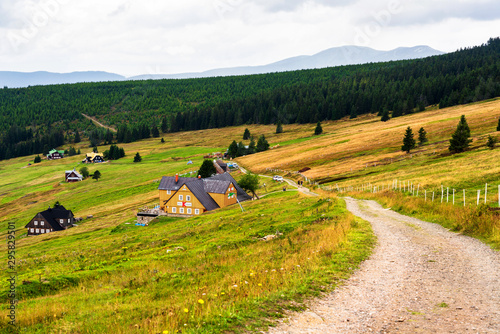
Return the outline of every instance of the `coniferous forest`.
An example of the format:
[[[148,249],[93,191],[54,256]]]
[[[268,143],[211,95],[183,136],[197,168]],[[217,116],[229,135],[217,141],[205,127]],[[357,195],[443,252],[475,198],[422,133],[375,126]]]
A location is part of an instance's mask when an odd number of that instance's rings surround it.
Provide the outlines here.
[[[3,127],[0,131],[0,159],[41,153],[46,150],[74,141],[77,132],[91,139],[92,143],[128,142],[150,137],[152,131],[172,132],[250,124],[266,124],[315,123],[325,120],[336,120],[348,116],[353,118],[363,114],[391,112],[391,118],[424,110],[427,106],[439,104],[440,108],[483,100],[500,96],[500,38],[495,38],[480,46],[458,50],[453,53],[423,59],[359,65],[258,75],[193,79],[129,81],[42,86],[14,89],[0,88],[0,121]],[[106,130],[98,129],[81,114],[97,117],[102,123],[119,129],[114,138]]]

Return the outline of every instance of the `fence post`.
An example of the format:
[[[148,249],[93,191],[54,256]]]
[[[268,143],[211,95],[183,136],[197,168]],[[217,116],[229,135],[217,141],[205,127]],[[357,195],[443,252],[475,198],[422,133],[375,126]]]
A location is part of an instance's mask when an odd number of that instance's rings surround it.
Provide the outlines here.
[[[486,182],[485,189],[485,198],[484,203],[487,204],[487,193],[488,185]]]
[[[442,190],[441,203],[443,203],[444,195],[444,188],[442,184],[441,186]]]
[[[477,197],[477,207],[479,205],[480,195],[480,190],[478,190]]]
[[[420,184],[418,184],[417,191],[417,196],[418,198]]]
[[[434,197],[435,193],[433,191],[432,196],[432,203],[434,201]]]
[[[425,191],[425,202],[427,198],[426,190]]]
[[[447,203],[449,203],[449,187],[447,187]]]
[[[455,189],[453,189],[453,206],[455,203]]]
[[[465,193],[465,189],[463,189],[463,200],[464,208],[466,205],[466,200]]]

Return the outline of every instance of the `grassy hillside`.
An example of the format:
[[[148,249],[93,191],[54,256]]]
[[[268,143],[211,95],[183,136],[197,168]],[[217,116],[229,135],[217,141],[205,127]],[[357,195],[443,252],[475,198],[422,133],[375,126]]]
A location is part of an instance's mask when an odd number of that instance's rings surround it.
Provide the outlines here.
[[[342,202],[333,196],[321,198],[309,197],[292,191],[272,193],[282,187],[263,178],[268,186],[259,190],[258,194],[271,193],[262,200],[244,203],[244,214],[237,205],[192,219],[162,218],[145,228],[134,226],[135,214],[140,207],[158,204],[158,180],[164,175],[194,171],[201,165],[204,154],[222,150],[230,138],[242,137],[242,128],[211,130],[167,135],[163,145],[159,138],[123,145],[128,156],[117,161],[89,166],[91,173],[97,169],[103,174],[98,182],[90,179],[72,184],[63,183],[64,170],[81,168],[82,155],[28,166],[34,157],[18,158],[0,162],[1,234],[6,232],[6,223],[14,221],[17,227],[18,305],[17,322],[23,333],[158,333],[177,331],[207,333],[263,328],[287,309],[300,309],[305,298],[330,290],[369,254],[373,239],[369,226],[348,214]],[[95,216],[66,231],[26,238],[24,226],[37,212],[45,209],[58,200],[78,217]],[[2,315],[7,310],[7,284],[3,279],[0,294]],[[250,127],[255,135],[272,132],[272,127]],[[3,316],[0,323],[0,332],[14,332]],[[267,242],[258,239],[277,232],[283,233],[277,239]],[[141,163],[132,163],[136,151],[144,158]],[[290,132],[282,137],[289,141],[296,136]],[[85,153],[88,149],[85,143],[78,147]],[[5,254],[6,248],[2,242],[0,251]],[[108,147],[98,147],[101,152]]]
[[[324,134],[313,136],[315,125],[285,125],[283,134],[275,134],[275,126],[254,125],[171,134],[165,136],[166,143],[162,144],[158,138],[122,145],[128,155],[123,159],[90,167],[91,172],[99,168],[102,179],[70,184],[63,183],[63,171],[80,167],[81,156],[27,166],[34,156],[0,161],[0,207],[2,213],[0,233],[5,234],[7,221],[15,221],[17,228],[18,291],[20,299],[18,321],[27,333],[75,332],[90,333],[156,333],[181,331],[191,333],[236,332],[261,328],[288,308],[302,308],[304,298],[331,289],[339,278],[346,277],[369,252],[373,239],[368,226],[347,213],[342,201],[330,192],[319,191],[324,196],[315,198],[288,191],[269,195],[258,201],[244,203],[245,213],[236,206],[191,219],[160,219],[147,228],[133,226],[135,214],[140,207],[158,203],[157,181],[163,176],[197,170],[205,153],[224,150],[233,140],[240,141],[246,126],[255,137],[264,134],[272,146],[279,144],[275,149],[237,159],[238,163],[255,172],[273,174],[269,169],[281,169],[280,174],[299,179],[296,171],[304,167],[312,168],[305,175],[327,186],[352,187],[367,184],[387,187],[393,180],[410,181],[428,191],[437,191],[442,186],[466,190],[469,197],[486,183],[498,187],[500,148],[490,150],[485,147],[487,135],[500,136],[495,130],[500,116],[500,99],[404,116],[383,123],[374,115],[323,123]],[[376,194],[352,193],[357,196],[369,196],[410,214],[416,214],[495,244],[500,238],[498,219],[484,208],[452,206],[426,202],[407,193],[381,192]],[[34,215],[58,200],[78,216],[94,215],[94,219],[85,219],[79,226],[66,231],[26,239],[23,227]],[[449,155],[447,141],[456,127],[460,115],[466,115],[474,139],[471,149],[461,154]],[[423,126],[428,134],[429,142],[409,155],[400,151],[404,130],[410,125],[416,133]],[[259,194],[278,190],[279,186],[268,179],[262,179],[269,187],[259,189]],[[268,243],[258,239],[278,231],[284,234]],[[142,155],[143,163],[132,163],[136,151]],[[9,327],[3,321],[0,328],[4,333]],[[2,286],[2,299],[5,300],[5,281]],[[491,201],[497,201],[497,194],[491,194]]]

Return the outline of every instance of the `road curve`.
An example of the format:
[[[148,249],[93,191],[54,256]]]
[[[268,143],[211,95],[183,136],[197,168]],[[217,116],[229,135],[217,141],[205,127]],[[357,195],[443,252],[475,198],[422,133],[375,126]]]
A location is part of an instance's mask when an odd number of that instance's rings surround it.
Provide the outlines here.
[[[306,312],[291,314],[268,333],[500,333],[500,253],[492,250],[478,240],[451,232],[438,225],[401,215],[389,209],[385,209],[373,201],[364,201],[346,198],[347,208],[355,215],[370,222],[379,241],[372,255],[344,285],[322,299],[313,301]]]

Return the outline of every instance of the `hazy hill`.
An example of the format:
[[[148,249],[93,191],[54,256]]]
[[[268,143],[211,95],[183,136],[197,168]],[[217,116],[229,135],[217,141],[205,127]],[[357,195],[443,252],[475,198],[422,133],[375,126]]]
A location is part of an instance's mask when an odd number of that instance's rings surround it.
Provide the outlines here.
[[[88,82],[118,81],[126,78],[117,74],[100,71],[70,72],[72,73],[55,73],[43,71],[31,72],[0,71],[0,86],[5,87],[6,86],[10,88],[34,86],[37,85],[45,85],[73,83]]]
[[[203,72],[195,73],[165,74],[147,74],[135,76],[128,78],[117,74],[99,71],[95,71],[64,73],[56,73],[41,71],[28,73],[22,72],[0,71],[0,88],[5,86],[12,88],[42,85],[88,82],[119,81],[127,79],[131,80],[154,79],[178,79],[258,74],[330,67],[345,65],[422,58],[443,54],[443,52],[435,50],[427,46],[419,46],[408,48],[399,48],[389,51],[380,51],[365,47],[351,46],[344,46],[329,49],[311,56],[299,56],[286,59],[267,65],[215,69]]]
[[[299,56],[286,59],[273,63],[265,65],[215,69],[203,72],[193,73],[142,75],[129,78],[131,79],[173,79],[211,77],[237,75],[246,75],[290,71],[308,69],[315,69],[338,66],[380,62],[411,59],[416,59],[445,54],[444,53],[426,46],[402,47],[388,51],[381,51],[366,47],[352,46],[344,46],[329,49],[311,56]]]

